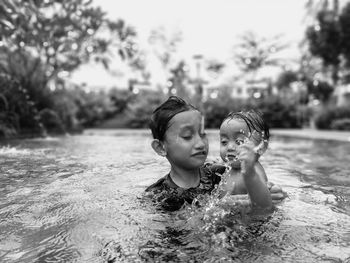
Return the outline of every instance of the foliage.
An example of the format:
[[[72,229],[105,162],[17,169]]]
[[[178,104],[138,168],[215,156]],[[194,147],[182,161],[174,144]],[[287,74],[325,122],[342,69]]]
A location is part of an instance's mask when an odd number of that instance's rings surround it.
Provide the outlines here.
[[[344,6],[339,16],[339,24],[341,29],[342,37],[342,44],[341,49],[342,53],[346,60],[346,67],[350,69],[350,3],[349,3]]]
[[[315,124],[318,129],[328,129],[340,127],[340,125],[344,125],[344,127],[347,122],[346,123],[345,119],[350,119],[350,108],[348,107],[338,107],[333,106],[322,109],[315,118]]]
[[[63,78],[82,64],[92,60],[101,63],[107,68],[115,52],[123,59],[132,60],[137,51],[134,39],[137,33],[122,20],[114,21],[107,19],[101,9],[93,6],[89,0],[80,0],[72,1],[36,0],[32,1],[16,0],[5,0],[0,3],[0,72],[9,82],[3,85],[12,91],[5,93],[10,109],[17,114],[18,124],[16,129],[33,130],[40,128],[40,118],[39,111],[50,112],[57,115],[66,128],[77,127],[77,107],[72,99],[67,96],[69,92],[63,90],[65,86]]]
[[[34,102],[30,98],[28,92],[16,81],[12,79],[5,74],[0,74],[0,95],[1,99],[0,120],[2,133],[1,135],[6,137],[11,136],[17,135],[18,132],[27,132],[29,129],[42,135],[43,131],[42,123],[40,122],[40,118]]]
[[[188,91],[184,83],[187,78],[188,80],[188,75],[186,71],[186,65],[184,61],[180,61],[175,67],[170,70],[170,75],[171,75],[168,80],[171,85],[169,85],[169,90],[168,94],[169,96],[173,94],[174,93],[171,92],[176,91],[176,95],[188,101],[189,97]]]
[[[39,113],[40,119],[43,124],[48,132],[51,133],[55,133],[59,134],[64,133],[66,132],[65,127],[64,127],[60,118],[56,112],[56,111],[49,109],[46,108],[46,109],[41,110]]]
[[[211,99],[205,102],[204,106],[205,108],[206,120],[206,124],[208,128],[219,128],[222,121],[227,115],[230,111],[237,111],[253,109],[259,110],[263,115],[265,120],[271,128],[297,128],[301,126],[299,119],[300,117],[298,113],[297,109],[295,105],[282,100],[280,97],[274,96],[252,101],[248,100],[247,101],[237,100],[230,98],[224,101],[220,99]]]
[[[226,66],[226,64],[217,60],[211,59],[212,60],[208,60],[206,64],[206,71],[210,73],[209,74],[214,76],[215,77],[216,77],[221,74]]]
[[[74,1],[65,0],[59,1],[48,0],[44,1],[28,1],[20,0],[12,1],[4,0],[0,6],[0,30],[2,37],[1,55],[5,57],[8,63],[2,67],[8,74],[20,77],[24,77],[26,81],[30,80],[32,74],[40,67],[46,69],[42,77],[45,85],[51,79],[57,77],[60,72],[70,72],[92,58],[108,67],[110,47],[114,45],[119,45],[119,54],[123,57],[131,57],[134,52],[132,39],[136,33],[122,21],[111,21],[106,19],[104,13],[98,8],[91,6],[91,1],[80,0]],[[13,54],[24,62],[26,69],[19,72],[10,65]],[[102,31],[109,31],[110,38],[102,37]]]
[[[296,81],[298,80],[298,76],[296,72],[288,70],[289,71],[283,71],[278,77],[275,84],[278,89],[280,90],[288,88],[291,83]]]
[[[309,42],[309,47],[310,51],[314,56],[318,56],[322,58],[325,66],[334,65],[338,65],[340,61],[339,57],[341,50],[342,41],[341,36],[342,33],[337,21],[334,19],[334,15],[332,11],[326,10],[321,10],[317,15],[317,20],[318,24],[315,26],[311,26],[307,28],[306,35]]]
[[[251,32],[247,32],[241,37],[241,41],[235,49],[235,55],[234,57],[235,61],[244,73],[251,72],[255,72],[265,66],[280,66],[280,60],[273,56],[278,52],[284,49],[285,45],[280,44],[280,36],[270,39],[260,38],[255,34]]]
[[[164,27],[161,27],[156,29],[152,30],[151,34],[149,38],[149,42],[152,44],[154,52],[159,59],[163,67],[163,68],[167,70],[174,62],[174,55],[180,42],[182,41],[182,33],[179,31],[175,32],[170,35],[166,31]]]
[[[264,98],[263,100],[259,100],[255,103],[254,107],[263,113],[264,118],[271,128],[300,128],[301,124],[298,119],[298,117],[296,105],[280,99],[278,96],[271,96],[273,97]]]
[[[350,118],[342,118],[344,119],[339,119],[332,121],[330,128],[333,130],[341,130],[350,131]]]
[[[350,68],[350,3],[347,3],[343,8],[339,14],[338,9],[338,4],[334,2],[334,6],[333,10],[328,9],[326,4],[321,10],[317,12],[316,19],[316,24],[313,26],[309,26],[306,31],[306,37],[308,41],[311,54],[322,59],[324,67],[332,66],[332,76],[333,84],[337,84],[339,77],[339,70],[347,70]],[[344,78],[343,81],[347,81]]]
[[[334,89],[332,85],[325,81],[318,81],[315,83],[314,81],[308,80],[307,79],[306,83],[308,91],[309,94],[313,94],[315,98],[325,103],[328,102],[332,94]]]
[[[63,96],[67,102],[65,108],[67,109],[66,112],[71,112],[68,114],[66,114],[68,123],[70,122],[73,124],[77,122],[84,127],[92,127],[97,125],[104,120],[109,118],[113,116],[116,112],[116,108],[114,103],[112,99],[107,92],[103,91],[91,91],[87,92],[82,88],[76,87],[73,89],[67,90]],[[61,108],[65,107],[61,104]]]
[[[219,93],[218,97],[214,99],[209,99],[204,103],[205,121],[207,128],[219,128],[223,120],[228,114],[229,112],[234,111],[240,111],[247,105],[241,100],[234,99],[230,96],[225,96],[229,91],[223,87],[222,92],[223,93]]]
[[[129,120],[127,124],[128,128],[148,128],[149,121],[153,111],[157,107],[165,100],[164,96],[161,92],[155,91],[147,91],[145,90],[140,92],[133,102],[129,105],[127,113],[129,117]]]
[[[114,114],[120,114],[126,111],[129,105],[135,97],[135,93],[134,95],[130,90],[126,90],[114,88],[108,92],[108,96],[109,96],[115,108],[114,112],[116,113]]]

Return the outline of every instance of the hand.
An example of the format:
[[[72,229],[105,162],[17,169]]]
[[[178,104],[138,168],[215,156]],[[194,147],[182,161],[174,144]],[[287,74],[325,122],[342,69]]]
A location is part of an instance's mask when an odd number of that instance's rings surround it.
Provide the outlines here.
[[[271,182],[267,182],[267,186],[271,194],[272,202],[275,204],[280,202],[288,196],[288,194],[284,191],[283,191],[281,187]]]
[[[243,176],[255,175],[254,174],[254,166],[258,158],[258,156],[254,149],[255,147],[254,143],[252,141],[248,140],[243,144],[238,147],[238,154],[237,158],[241,161],[241,171]]]

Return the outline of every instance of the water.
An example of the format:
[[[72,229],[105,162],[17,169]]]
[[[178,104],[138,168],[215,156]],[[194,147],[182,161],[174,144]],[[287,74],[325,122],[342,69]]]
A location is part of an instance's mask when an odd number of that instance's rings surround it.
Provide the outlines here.
[[[81,135],[66,137],[7,141],[0,144],[0,262],[201,262],[350,262],[350,143],[288,139],[272,137],[269,149],[260,159],[271,182],[281,185],[290,197],[278,205],[272,213],[253,216],[233,207],[207,208],[187,207],[181,211],[170,213],[157,211],[143,195],[145,188],[167,172],[169,168],[167,162],[152,151],[150,145],[151,139],[149,131],[108,131],[90,130]],[[219,141],[217,133],[213,132],[209,134],[210,156],[219,156]]]

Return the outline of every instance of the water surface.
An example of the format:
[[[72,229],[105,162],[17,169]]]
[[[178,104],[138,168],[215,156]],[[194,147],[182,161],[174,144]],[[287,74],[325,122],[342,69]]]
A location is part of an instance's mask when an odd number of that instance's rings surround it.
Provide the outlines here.
[[[181,262],[349,262],[350,255],[350,143],[308,140],[272,137],[269,149],[261,159],[270,181],[279,184],[289,194],[289,198],[277,205],[273,213],[261,217],[235,216],[229,211],[221,217],[190,206],[180,212],[168,213],[158,211],[143,196],[145,188],[168,171],[169,166],[166,160],[156,155],[150,147],[151,137],[149,131],[111,130],[89,130],[81,135],[51,138],[2,141],[0,147],[0,262],[108,262],[162,262],[166,261]],[[218,136],[216,132],[209,132],[210,156],[219,156]]]

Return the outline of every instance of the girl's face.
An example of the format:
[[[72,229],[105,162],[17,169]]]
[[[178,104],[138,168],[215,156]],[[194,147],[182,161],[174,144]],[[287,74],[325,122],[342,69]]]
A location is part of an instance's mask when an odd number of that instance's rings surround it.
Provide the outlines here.
[[[206,159],[208,152],[208,141],[202,127],[202,116],[199,111],[192,110],[188,111],[182,112],[174,116],[169,122],[168,128],[165,135],[164,143],[164,147],[166,151],[166,156],[172,166],[184,169],[196,169],[203,165]]]
[[[235,159],[238,154],[237,149],[239,145],[243,144],[249,135],[249,130],[247,124],[243,120],[237,119],[226,119],[222,124],[220,128],[220,155],[223,161],[227,161],[227,158],[233,167],[240,167],[240,161]],[[254,144],[259,143],[254,140],[253,139]]]

